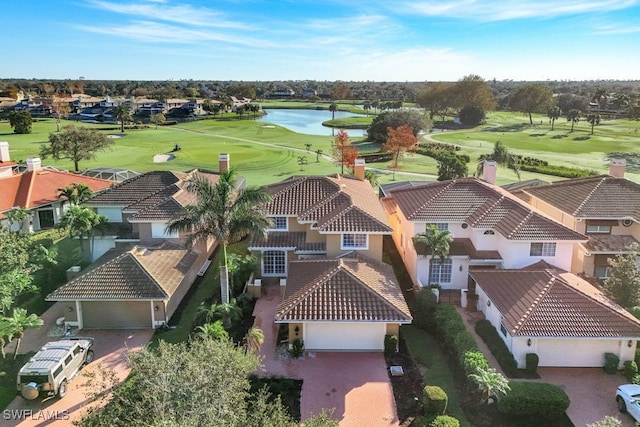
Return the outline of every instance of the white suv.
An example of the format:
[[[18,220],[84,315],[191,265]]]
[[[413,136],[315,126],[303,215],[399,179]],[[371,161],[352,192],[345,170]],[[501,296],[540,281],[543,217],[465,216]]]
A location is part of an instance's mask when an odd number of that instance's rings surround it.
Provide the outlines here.
[[[93,344],[93,338],[87,337],[69,337],[61,340],[47,343],[20,369],[17,379],[17,393],[27,400],[34,400],[43,392],[47,392],[51,396],[57,394],[60,398],[66,395],[68,384],[84,365],[91,362],[95,356],[91,348]]]

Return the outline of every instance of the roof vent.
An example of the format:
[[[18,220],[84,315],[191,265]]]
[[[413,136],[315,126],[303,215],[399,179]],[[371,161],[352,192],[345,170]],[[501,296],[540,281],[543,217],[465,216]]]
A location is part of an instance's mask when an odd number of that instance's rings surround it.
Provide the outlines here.
[[[627,218],[622,220],[622,225],[625,227],[629,227],[633,224],[633,220]]]

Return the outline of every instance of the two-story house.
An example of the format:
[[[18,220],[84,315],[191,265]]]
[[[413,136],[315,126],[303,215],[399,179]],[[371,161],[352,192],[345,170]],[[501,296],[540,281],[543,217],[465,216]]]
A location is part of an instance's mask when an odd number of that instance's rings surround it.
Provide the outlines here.
[[[608,260],[619,254],[627,253],[631,245],[640,243],[640,185],[624,178],[625,160],[614,160],[610,165],[610,174],[591,177],[565,180],[546,185],[522,189],[514,193],[532,206],[572,229],[587,236],[588,240],[576,245],[571,266],[571,271],[604,280],[609,276]]]
[[[384,335],[389,334],[397,335],[400,324],[411,322],[411,316],[391,267],[381,261],[383,236],[391,234],[391,228],[370,184],[364,180],[364,163],[359,161],[355,169],[356,179],[339,175],[323,176],[296,176],[266,187],[272,198],[267,210],[274,227],[268,231],[267,239],[253,238],[249,249],[260,258],[262,280],[279,277],[283,292],[283,300],[276,310],[275,323],[288,325],[289,342],[301,338],[307,350],[381,351],[384,347]]]
[[[101,255],[90,267],[46,297],[51,301],[64,301],[63,315],[67,324],[81,328],[103,329],[108,328],[155,328],[167,323],[198,275],[202,275],[209,264],[208,260],[217,244],[213,239],[195,242],[191,247],[186,245],[187,233],[167,233],[166,227],[184,207],[195,202],[195,196],[185,189],[186,182],[196,174],[209,179],[214,186],[220,177],[218,173],[195,170],[187,173],[163,171],[146,173],[122,182],[89,200],[85,204],[108,218],[109,223],[124,229],[124,236],[105,236],[101,239],[97,237],[96,249]],[[221,172],[229,168],[229,154],[221,154],[219,158]]]
[[[437,284],[444,289],[467,289],[469,271],[476,269],[519,269],[543,260],[562,269],[570,270],[574,243],[587,241],[584,236],[540,213],[499,187],[476,178],[463,178],[455,180],[438,182],[415,186],[393,189],[382,200],[393,228],[393,239],[415,286],[420,287]],[[419,255],[412,238],[425,231],[427,226],[432,224],[450,232],[453,239],[447,259],[441,259]]]

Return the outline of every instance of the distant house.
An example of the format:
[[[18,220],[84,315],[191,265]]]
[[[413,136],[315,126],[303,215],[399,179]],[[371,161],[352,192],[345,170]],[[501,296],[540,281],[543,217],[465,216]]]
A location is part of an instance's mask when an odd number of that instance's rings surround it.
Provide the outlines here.
[[[629,246],[640,243],[640,185],[624,178],[625,161],[620,159],[612,161],[609,175],[601,175],[592,177],[571,179],[555,182],[551,184],[526,188],[513,192],[532,206],[577,232],[585,234],[588,240],[576,245],[570,270],[575,273],[580,273],[603,280],[610,275],[608,260],[619,254],[628,253]]]
[[[41,161],[38,157],[27,159],[27,170],[23,173],[13,174],[13,168],[16,164],[10,161],[9,154],[9,143],[0,141],[0,220],[6,221],[4,214],[16,207],[20,207],[30,210],[32,214],[30,221],[22,226],[23,230],[29,232],[52,228],[57,224],[64,213],[66,199],[58,197],[61,188],[75,184],[85,184],[94,192],[99,192],[108,188],[114,183],[111,181],[49,169],[42,168]]]

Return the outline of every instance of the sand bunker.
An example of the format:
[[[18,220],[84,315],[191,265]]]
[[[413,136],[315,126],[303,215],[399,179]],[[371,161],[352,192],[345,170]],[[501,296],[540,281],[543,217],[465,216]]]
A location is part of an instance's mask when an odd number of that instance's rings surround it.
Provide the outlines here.
[[[175,157],[173,154],[156,154],[158,155],[154,155],[153,160],[154,163],[158,163],[167,162],[172,160],[176,158]]]
[[[111,135],[107,135],[108,138],[113,139],[118,139],[123,137],[125,135],[112,134]]]

